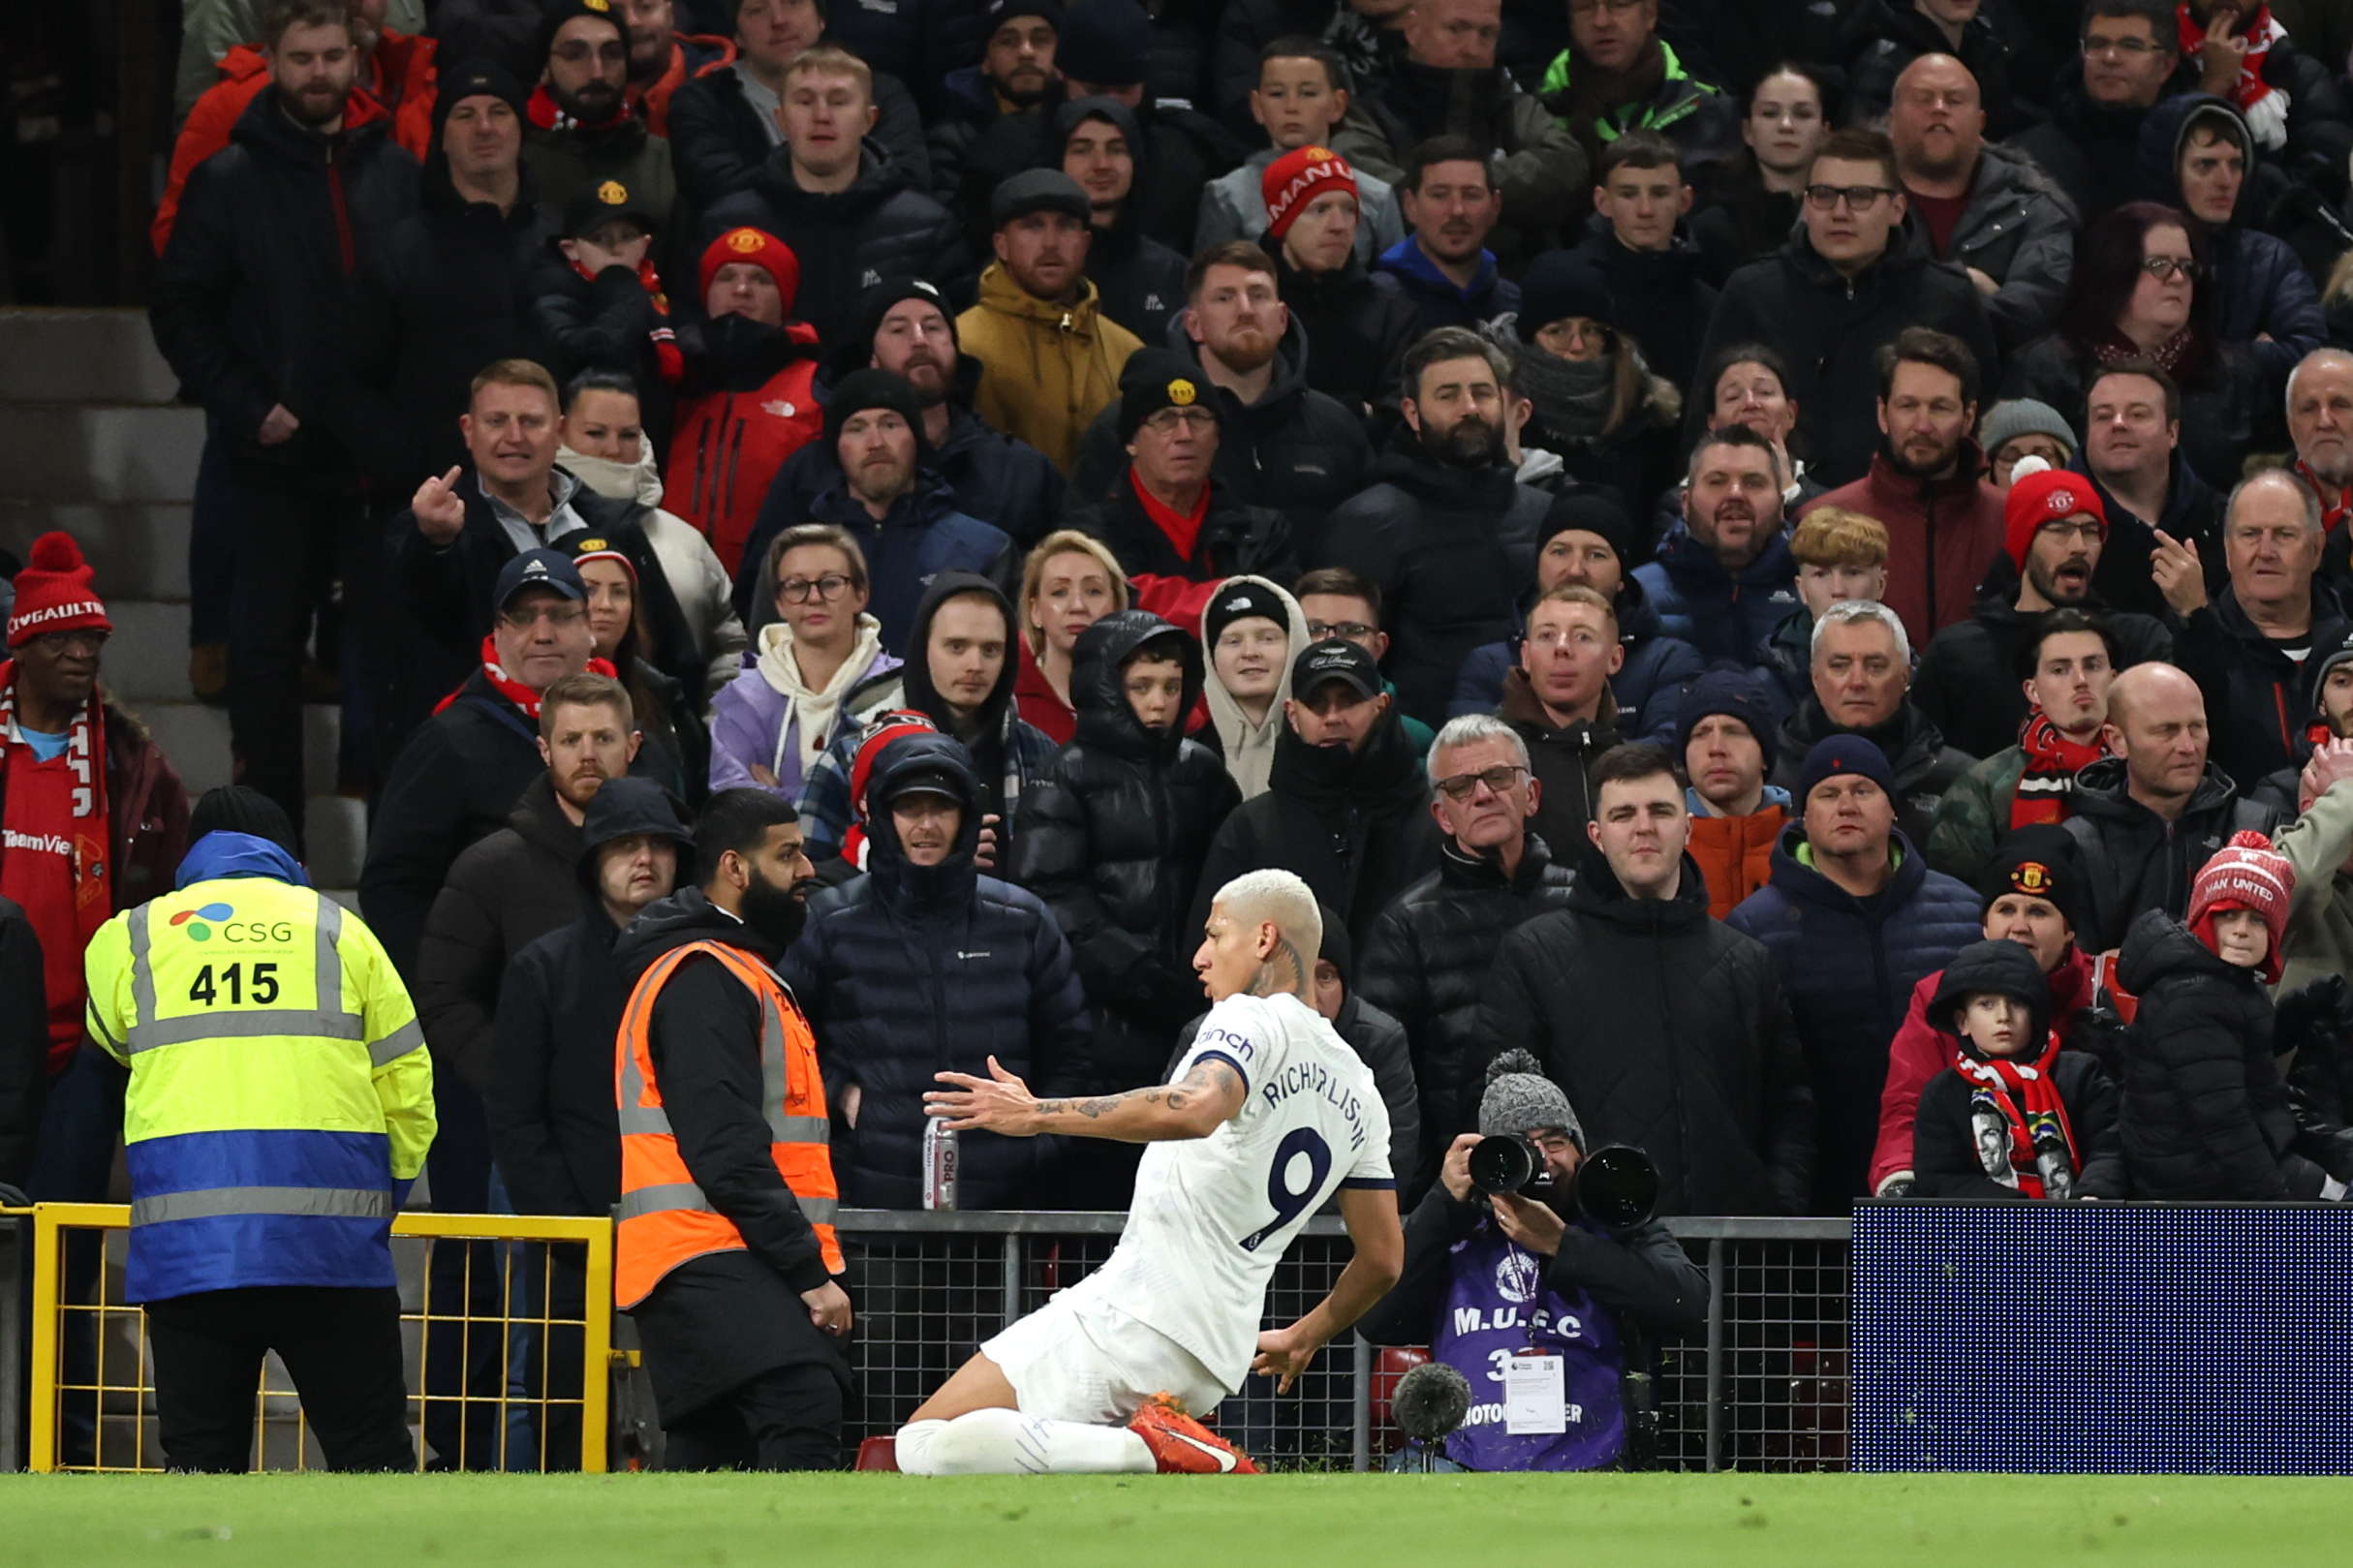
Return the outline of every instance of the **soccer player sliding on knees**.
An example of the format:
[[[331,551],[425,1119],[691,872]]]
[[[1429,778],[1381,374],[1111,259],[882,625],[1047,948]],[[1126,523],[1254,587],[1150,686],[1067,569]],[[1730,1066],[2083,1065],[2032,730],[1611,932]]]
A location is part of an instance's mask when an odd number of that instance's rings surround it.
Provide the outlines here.
[[[896,1463],[909,1474],[1117,1473],[1256,1473],[1253,1462],[1193,1419],[1238,1389],[1248,1371],[1275,1376],[1285,1393],[1325,1343],[1352,1324],[1397,1281],[1405,1248],[1388,1157],[1388,1117],[1370,1071],[1307,1000],[1321,937],[1319,908],[1304,881],[1288,872],[1255,871],[1227,883],[1217,895],[1194,964],[1214,1003],[1170,1083],[1099,1098],[1040,1100],[991,1060],[991,1079],[944,1071],[926,1108],[959,1131],[1088,1136],[1145,1143],[1126,1230],[1103,1267],[986,1342],[897,1433]],[[1355,1253],[1323,1302],[1286,1328],[1258,1333],[1269,1277],[1294,1236],[1334,1191]]]

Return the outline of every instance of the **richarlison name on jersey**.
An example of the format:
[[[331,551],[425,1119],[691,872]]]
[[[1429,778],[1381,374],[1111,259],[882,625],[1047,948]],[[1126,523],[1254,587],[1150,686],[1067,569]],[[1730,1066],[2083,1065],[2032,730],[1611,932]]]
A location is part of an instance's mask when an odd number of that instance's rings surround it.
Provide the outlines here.
[[[1368,1137],[1362,1107],[1356,1094],[1320,1063],[1309,1061],[1290,1064],[1261,1086],[1258,1091],[1272,1109],[1297,1093],[1320,1098],[1338,1109],[1349,1128],[1349,1151],[1362,1150]]]

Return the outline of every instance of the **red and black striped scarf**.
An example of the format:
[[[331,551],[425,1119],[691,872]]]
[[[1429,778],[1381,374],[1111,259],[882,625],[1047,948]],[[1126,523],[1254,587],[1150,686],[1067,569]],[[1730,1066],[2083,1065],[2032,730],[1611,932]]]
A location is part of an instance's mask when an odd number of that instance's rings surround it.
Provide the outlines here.
[[[2009,825],[2013,831],[2037,823],[2056,823],[2065,819],[2077,770],[2108,754],[2104,739],[2086,744],[2073,741],[2041,712],[2034,711],[2023,725],[2019,743],[2026,755],[2026,765],[2014,791]]]

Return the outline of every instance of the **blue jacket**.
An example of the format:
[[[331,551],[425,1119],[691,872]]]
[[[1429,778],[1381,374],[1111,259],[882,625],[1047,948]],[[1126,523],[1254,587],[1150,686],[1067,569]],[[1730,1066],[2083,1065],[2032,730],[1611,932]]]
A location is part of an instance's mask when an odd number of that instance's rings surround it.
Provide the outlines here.
[[[1517,313],[1521,294],[1518,284],[1502,278],[1493,253],[1482,251],[1479,270],[1468,290],[1455,285],[1420,248],[1411,234],[1382,254],[1373,269],[1376,285],[1400,294],[1414,305],[1419,314],[1418,332],[1424,334],[1438,327],[1452,325],[1474,328],[1505,313]]]
[[[896,778],[913,773],[937,774],[957,789],[965,806],[961,834],[946,861],[924,869],[906,863],[888,810],[877,809],[870,823],[869,873],[811,898],[805,930],[779,967],[814,1029],[831,1101],[855,1083],[862,1097],[855,1129],[837,1129],[833,1158],[844,1204],[908,1210],[920,1206],[923,1095],[942,1069],[986,1076],[991,1056],[1043,1097],[1083,1089],[1094,1029],[1068,945],[1047,906],[1026,890],[978,873],[974,858],[979,828],[980,784],[965,749],[946,737],[915,734],[885,746],[869,780],[870,799],[888,800]],[[961,1135],[959,1206],[976,1209],[1035,1207],[1050,1197],[1038,1181],[1054,1143],[970,1132]]]
[[[1614,605],[1625,658],[1620,671],[1609,679],[1621,734],[1627,740],[1655,740],[1672,737],[1675,716],[1670,697],[1676,688],[1703,673],[1704,661],[1688,642],[1662,633],[1660,619],[1638,578],[1625,578]],[[1497,712],[1502,703],[1506,673],[1516,664],[1519,636],[1479,646],[1467,658],[1459,673],[1447,716]]]
[[[1754,650],[1801,601],[1796,587],[1796,568],[1784,529],[1737,578],[1688,532],[1687,525],[1679,521],[1660,543],[1656,559],[1637,568],[1633,573],[1659,617],[1662,632],[1692,645],[1707,664],[1728,660],[1745,667],[1751,662]]]
[[[1762,942],[1773,957],[1797,1024],[1814,1091],[1818,1119],[1813,1213],[1843,1213],[1850,1198],[1865,1195],[1890,1049],[1919,980],[1941,969],[1957,951],[1981,938],[1981,899],[1965,883],[1934,871],[1900,829],[1891,836],[1896,874],[1879,894],[1863,900],[1845,892],[1813,867],[1802,820],[1787,827],[1773,852],[1771,880],[1734,908],[1725,923]]]
[[[928,471],[918,478],[915,491],[900,499],[880,522],[839,485],[821,494],[810,509],[810,521],[843,526],[858,541],[869,568],[872,594],[869,608],[881,624],[882,648],[902,658],[907,657],[917,609],[934,578],[944,571],[967,571],[985,576],[1009,591],[1019,576],[1019,557],[1008,535],[957,509],[953,493]]]

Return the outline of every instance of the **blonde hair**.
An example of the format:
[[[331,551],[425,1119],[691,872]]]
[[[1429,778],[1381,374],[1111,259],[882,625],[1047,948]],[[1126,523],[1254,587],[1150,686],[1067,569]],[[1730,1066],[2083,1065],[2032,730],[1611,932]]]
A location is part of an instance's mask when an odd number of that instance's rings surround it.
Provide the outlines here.
[[[872,69],[862,59],[836,45],[821,43],[800,53],[786,69],[783,78],[788,91],[795,77],[812,75],[846,77],[857,81],[870,106],[874,100]]]
[[[1096,538],[1074,529],[1062,529],[1047,535],[1025,558],[1018,608],[1023,637],[1034,657],[1043,653],[1044,630],[1031,619],[1030,606],[1038,593],[1048,562],[1057,554],[1075,553],[1090,556],[1103,569],[1111,585],[1114,610],[1125,610],[1131,605],[1129,580],[1107,546]]]
[[[1888,530],[1877,520],[1858,512],[1826,506],[1808,512],[1793,530],[1789,546],[1792,556],[1802,565],[1819,568],[1868,569],[1886,566],[1890,548]]]
[[[1310,886],[1295,873],[1278,869],[1260,869],[1237,876],[1219,889],[1212,902],[1236,922],[1248,925],[1270,921],[1301,953],[1312,975],[1313,966],[1321,953],[1322,922],[1320,907]]]
[[[1614,636],[1619,623],[1612,600],[1595,590],[1583,584],[1571,583],[1558,587],[1542,595],[1529,616],[1533,620],[1534,608],[1549,603],[1581,605],[1594,610],[1609,626]]]

